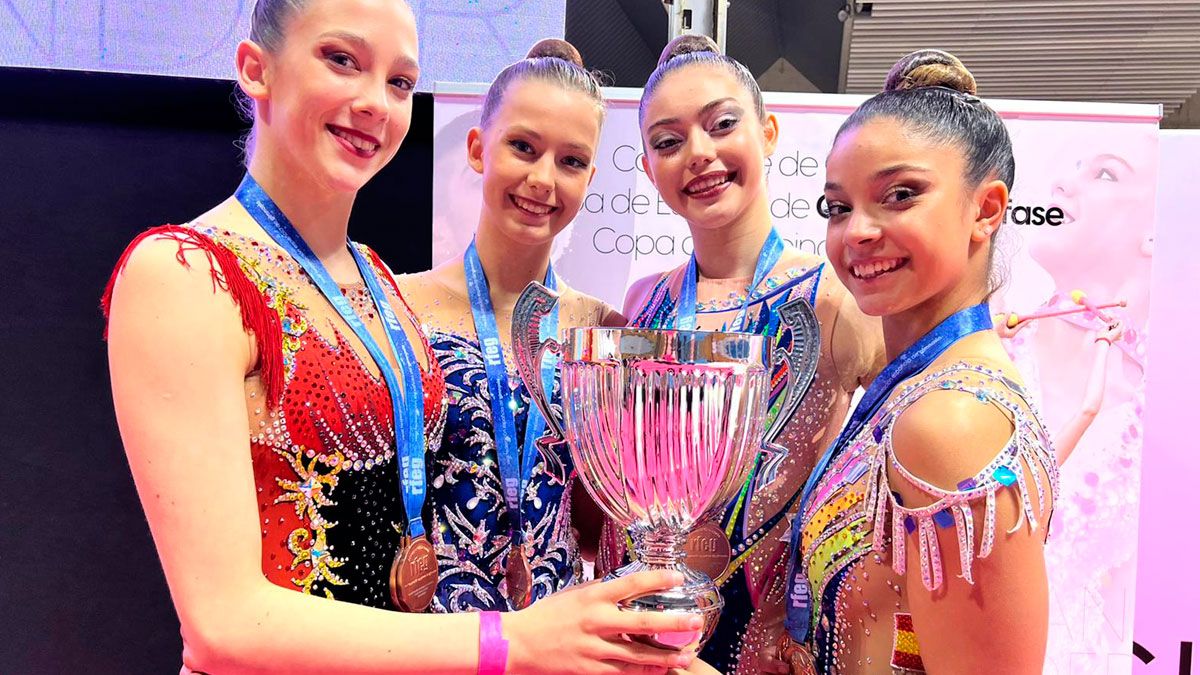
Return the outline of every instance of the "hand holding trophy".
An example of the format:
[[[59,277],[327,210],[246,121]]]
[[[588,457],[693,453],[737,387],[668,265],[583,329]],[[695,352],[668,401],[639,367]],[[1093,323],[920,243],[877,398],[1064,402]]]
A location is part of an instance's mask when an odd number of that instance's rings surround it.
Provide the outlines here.
[[[623,610],[693,613],[705,619],[702,633],[657,634],[648,642],[665,647],[696,647],[709,637],[724,603],[710,576],[684,565],[683,545],[693,527],[720,514],[740,488],[760,451],[767,453],[767,464],[774,466],[784,450],[774,442],[811,384],[819,351],[819,328],[811,305],[805,300],[791,300],[778,310],[782,322],[791,332],[785,348],[766,349],[771,338],[743,333],[621,328],[576,328],[565,331],[563,340],[541,338],[541,321],[557,303],[557,295],[535,282],[525,289],[514,310],[513,347],[519,373],[547,422],[548,433],[539,446],[566,442],[584,487],[608,517],[631,532],[637,559],[609,576],[610,580],[648,569],[674,569],[685,575],[678,587],[630,598],[619,603]],[[561,354],[562,416],[552,410],[540,376],[546,352]],[[763,438],[773,369],[781,361],[786,362],[787,382],[772,426]]]

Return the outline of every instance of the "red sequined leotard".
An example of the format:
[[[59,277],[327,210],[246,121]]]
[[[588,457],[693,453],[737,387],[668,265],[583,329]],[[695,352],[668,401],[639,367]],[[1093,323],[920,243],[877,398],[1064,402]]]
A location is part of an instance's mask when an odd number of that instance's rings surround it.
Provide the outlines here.
[[[245,380],[250,445],[262,535],[262,570],[271,583],[290,589],[378,608],[393,608],[388,587],[389,570],[406,521],[398,480],[390,396],[374,361],[299,266],[284,251],[271,243],[200,225],[158,227],[143,234],[132,243],[113,274],[114,281],[130,252],[145,238],[169,239],[179,244],[178,261],[185,265],[197,259],[185,253],[201,250],[211,263],[215,288],[230,295],[239,307],[244,326],[257,340],[258,364]],[[423,371],[426,453],[440,443],[445,416],[445,381],[423,336],[417,350],[430,366]],[[387,342],[367,288],[361,283],[341,289],[379,344]],[[397,314],[416,326],[417,322],[376,253],[362,247]],[[103,300],[106,315],[113,284],[111,280]]]

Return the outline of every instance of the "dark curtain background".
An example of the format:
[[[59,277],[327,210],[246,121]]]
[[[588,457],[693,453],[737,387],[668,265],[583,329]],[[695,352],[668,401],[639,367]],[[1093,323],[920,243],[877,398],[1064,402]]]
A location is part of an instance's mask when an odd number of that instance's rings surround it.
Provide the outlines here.
[[[98,300],[119,253],[136,233],[155,224],[187,222],[233,192],[243,172],[236,143],[245,129],[232,104],[233,84],[225,81],[0,68],[0,264],[4,303],[0,321],[4,391],[0,437],[0,670],[9,673],[177,673],[181,647],[177,622],[120,443],[112,408]],[[351,236],[374,247],[395,271],[419,271],[431,264],[432,97],[418,94],[412,128],[397,158],[360,194],[351,222]]]

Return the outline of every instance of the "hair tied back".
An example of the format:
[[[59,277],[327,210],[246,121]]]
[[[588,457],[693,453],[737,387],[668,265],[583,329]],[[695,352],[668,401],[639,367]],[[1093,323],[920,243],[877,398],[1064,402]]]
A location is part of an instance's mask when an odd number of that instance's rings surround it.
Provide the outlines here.
[[[660,55],[657,66],[661,66],[674,58],[693,53],[699,53],[710,52],[716,54],[721,53],[716,43],[708,36],[697,34],[683,34],[670,41],[664,48]]]
[[[531,47],[526,55],[526,59],[549,58],[556,58],[584,69],[583,57],[574,46],[564,40],[553,38],[541,39]]]
[[[913,52],[899,60],[890,70],[885,81],[883,91],[907,91],[929,87],[941,87],[962,94],[973,97],[977,95],[977,84],[975,78],[958,58],[944,51],[933,49],[926,49]]]

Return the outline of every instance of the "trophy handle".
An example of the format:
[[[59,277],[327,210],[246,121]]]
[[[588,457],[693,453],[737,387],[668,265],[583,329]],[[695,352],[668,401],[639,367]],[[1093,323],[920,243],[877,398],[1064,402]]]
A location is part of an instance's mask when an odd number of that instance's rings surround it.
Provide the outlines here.
[[[805,298],[795,298],[779,306],[778,313],[782,327],[790,330],[791,340],[786,348],[775,346],[771,361],[773,371],[786,361],[787,367],[787,381],[780,402],[779,411],[764,435],[762,449],[765,455],[759,474],[758,483],[760,487],[773,481],[787,452],[786,448],[776,442],[810,388],[815,376],[820,353],[820,327],[813,305]]]
[[[566,441],[561,419],[555,416],[549,401],[552,392],[546,392],[541,375],[542,360],[547,351],[558,355],[562,350],[556,336],[542,341],[540,332],[542,321],[553,309],[559,298],[557,294],[536,281],[531,281],[519,297],[514,307],[512,327],[512,346],[518,372],[532,400],[546,421],[548,433],[538,440],[538,446],[549,463],[553,454],[546,451],[549,446]]]

